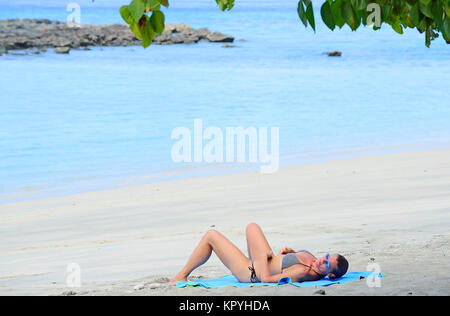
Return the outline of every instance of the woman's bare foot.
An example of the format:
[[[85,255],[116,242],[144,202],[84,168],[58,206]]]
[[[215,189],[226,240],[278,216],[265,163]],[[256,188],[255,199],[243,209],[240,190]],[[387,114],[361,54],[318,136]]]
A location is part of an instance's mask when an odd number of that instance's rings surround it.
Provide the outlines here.
[[[167,284],[170,285],[175,285],[179,282],[187,282],[187,278],[183,276],[179,275],[177,275]]]

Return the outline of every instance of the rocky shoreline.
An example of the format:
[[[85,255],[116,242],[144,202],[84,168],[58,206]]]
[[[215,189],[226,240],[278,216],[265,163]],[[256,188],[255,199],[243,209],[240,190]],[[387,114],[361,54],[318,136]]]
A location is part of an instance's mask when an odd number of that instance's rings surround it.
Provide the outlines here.
[[[87,49],[91,47],[124,46],[136,46],[142,44],[129,29],[127,25],[118,24],[110,25],[82,25],[78,27],[71,27],[65,23],[47,20],[26,19],[24,20],[0,20],[0,55],[6,54],[10,51],[25,50],[29,50],[35,54],[46,51],[48,49],[54,49],[56,53],[69,53],[71,49]],[[152,44],[166,45],[177,44],[193,44],[202,41],[220,43],[230,43],[234,41],[234,37],[217,32],[212,32],[205,28],[195,29],[187,25],[181,24],[176,25],[166,25],[165,31],[161,35],[157,35]]]

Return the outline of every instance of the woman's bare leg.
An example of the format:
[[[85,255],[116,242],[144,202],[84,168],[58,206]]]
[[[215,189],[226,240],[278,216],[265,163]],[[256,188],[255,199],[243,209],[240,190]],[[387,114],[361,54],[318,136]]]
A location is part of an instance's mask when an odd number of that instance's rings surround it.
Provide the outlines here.
[[[248,252],[250,259],[254,260],[261,256],[265,257],[268,252],[273,252],[260,226],[255,223],[250,223],[246,229],[246,233]]]
[[[238,279],[243,282],[248,282],[250,279],[250,272],[247,267],[252,264],[249,259],[231,242],[227,238],[217,231],[213,230],[209,230],[203,237],[183,268],[168,284],[175,284],[180,281],[186,281],[191,272],[206,262],[210,257],[213,250],[222,262],[233,274]]]
[[[247,226],[246,230],[247,244],[249,256],[254,264],[256,275],[259,280],[261,280],[261,274],[263,270],[262,266],[263,260],[267,260],[267,254],[272,252],[272,250],[264,235],[260,226],[254,223],[252,223]]]

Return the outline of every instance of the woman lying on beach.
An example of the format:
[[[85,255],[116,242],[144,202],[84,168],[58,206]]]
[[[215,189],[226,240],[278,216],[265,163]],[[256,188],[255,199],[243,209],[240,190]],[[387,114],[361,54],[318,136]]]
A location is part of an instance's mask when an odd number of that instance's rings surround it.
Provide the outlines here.
[[[335,279],[342,276],[347,272],[348,266],[348,261],[342,256],[338,254],[328,254],[321,258],[317,258],[306,250],[302,250],[297,252],[290,248],[284,248],[275,257],[260,227],[254,223],[247,225],[246,232],[247,244],[249,257],[245,256],[237,247],[218,231],[210,230],[205,234],[183,268],[168,284],[175,285],[177,282],[186,281],[191,272],[203,264],[210,258],[213,250],[222,262],[240,282],[250,282],[254,283],[261,282],[270,282],[277,283],[280,279],[288,277],[294,282],[314,281],[319,280],[327,276],[331,279]]]

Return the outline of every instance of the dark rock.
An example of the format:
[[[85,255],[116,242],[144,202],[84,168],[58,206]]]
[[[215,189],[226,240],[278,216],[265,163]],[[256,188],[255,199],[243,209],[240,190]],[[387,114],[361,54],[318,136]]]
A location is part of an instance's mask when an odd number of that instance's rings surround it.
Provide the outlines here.
[[[22,37],[17,37],[12,43],[14,49],[26,49],[32,47],[30,39],[29,39]]]
[[[208,29],[205,28],[201,28],[196,30],[196,34],[202,42],[203,41],[208,41],[208,35],[212,34],[211,33]]]
[[[165,30],[169,31],[173,33],[177,33],[182,32],[188,30],[193,30],[193,28],[191,26],[183,24],[177,24],[175,25],[167,25],[165,26]]]
[[[222,45],[222,48],[234,48],[238,46],[235,45],[226,44]]]
[[[39,21],[37,21],[37,23],[48,24],[52,24],[52,21],[51,21],[47,19],[43,19]]]
[[[60,54],[69,54],[69,53],[71,49],[70,47],[55,47],[54,49],[55,53]]]
[[[326,292],[323,290],[318,290],[314,292],[313,295],[326,295]]]
[[[161,35],[157,35],[154,39],[154,43],[161,44],[171,43],[173,38],[172,33],[171,31],[164,31]]]
[[[192,44],[197,43],[200,39],[199,37],[195,35],[190,32],[186,32],[184,31],[179,33],[177,33],[174,37],[173,35],[172,42],[175,44]]]
[[[128,26],[123,24],[107,25],[83,25],[75,28],[71,27],[65,23],[47,20],[26,19],[22,20],[0,20],[0,54],[4,54],[9,50],[25,50],[33,48],[38,48],[42,53],[47,48],[54,48],[57,53],[68,53],[71,49],[77,49],[81,47],[129,46],[137,46],[142,44],[130,30]],[[156,36],[153,43],[162,45],[175,44],[193,44],[200,41],[219,42],[234,42],[234,37],[217,32],[213,33],[206,28],[194,29],[188,25],[180,24],[174,25],[166,25],[165,31],[160,35]]]
[[[15,56],[27,56],[28,54],[28,52],[26,51],[22,51],[20,52],[14,52],[10,53],[10,55]]]
[[[342,52],[338,51],[332,51],[331,52],[327,52],[323,53],[326,54],[330,57],[338,57],[342,56]]]
[[[198,42],[200,40],[196,37],[189,37],[187,38],[181,43],[186,44],[194,44]]]
[[[207,39],[211,42],[232,42],[234,41],[234,37],[226,35],[225,35],[219,32],[215,32],[207,35]]]
[[[60,39],[59,39],[55,41],[54,46],[57,47],[71,47],[72,45],[72,41],[68,39],[64,38]]]

